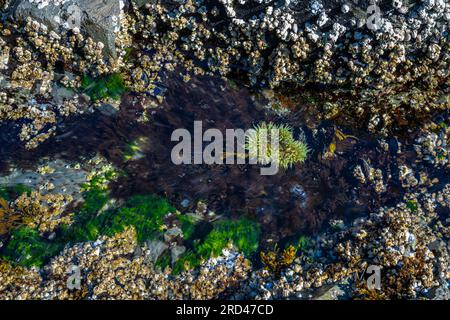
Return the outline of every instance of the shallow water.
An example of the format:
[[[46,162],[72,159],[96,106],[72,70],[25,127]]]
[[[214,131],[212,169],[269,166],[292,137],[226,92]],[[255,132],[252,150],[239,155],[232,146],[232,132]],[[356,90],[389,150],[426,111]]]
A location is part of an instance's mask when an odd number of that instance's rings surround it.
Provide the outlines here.
[[[24,150],[16,139],[16,129],[9,124],[1,125],[0,170],[5,171],[11,164],[24,168],[33,168],[39,159],[56,157],[68,160],[79,160],[99,153],[126,173],[110,186],[114,197],[124,198],[137,193],[157,193],[168,197],[180,211],[187,212],[194,210],[198,201],[206,202],[208,209],[221,216],[233,217],[248,216],[257,219],[263,227],[263,244],[277,242],[294,235],[312,235],[328,227],[331,219],[350,221],[356,217],[365,215],[382,206],[393,205],[399,200],[404,192],[398,180],[398,165],[405,163],[414,163],[415,153],[410,146],[416,134],[399,135],[401,142],[393,137],[386,138],[390,150],[383,150],[377,141],[378,137],[361,130],[343,126],[341,119],[330,121],[318,121],[302,102],[293,102],[288,106],[293,110],[287,117],[280,117],[266,108],[267,99],[245,87],[235,85],[217,78],[199,77],[185,83],[176,77],[167,77],[165,100],[156,108],[152,109],[147,123],[136,123],[143,107],[154,98],[129,95],[122,96],[120,112],[112,116],[100,112],[71,119],[61,126],[55,137],[44,143],[37,149],[31,152]],[[172,148],[175,144],[170,138],[174,129],[185,128],[192,132],[193,123],[197,120],[203,121],[203,129],[216,128],[221,130],[241,128],[245,130],[262,121],[270,121],[292,125],[296,137],[303,136],[312,150],[306,163],[280,171],[276,176],[261,176],[258,166],[244,165],[173,165],[170,156]],[[355,165],[365,168],[368,163],[393,177],[387,181],[387,192],[380,194],[376,193],[372,184],[360,185],[353,175]],[[140,138],[144,142],[141,146],[142,158],[127,162],[124,157],[128,144]],[[448,182],[448,176],[429,167],[430,173]],[[333,156],[324,156],[332,141],[337,145]],[[340,131],[347,137],[341,140],[336,137]],[[396,153],[400,142],[403,149],[401,154]]]

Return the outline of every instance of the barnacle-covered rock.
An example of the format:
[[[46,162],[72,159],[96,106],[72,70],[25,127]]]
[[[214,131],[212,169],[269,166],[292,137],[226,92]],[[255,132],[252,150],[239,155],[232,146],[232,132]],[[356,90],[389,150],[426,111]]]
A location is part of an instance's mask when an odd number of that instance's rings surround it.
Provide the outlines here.
[[[47,26],[50,30],[54,30],[58,33],[62,31],[71,31],[76,33],[81,30],[98,42],[104,43],[104,51],[105,55],[116,55],[116,49],[115,44],[116,34],[120,29],[120,21],[125,4],[125,0],[114,0],[110,1],[98,0],[79,0],[75,1],[69,0],[58,0],[54,1],[38,0],[16,0],[11,5],[11,14],[17,21],[24,20],[31,18]]]

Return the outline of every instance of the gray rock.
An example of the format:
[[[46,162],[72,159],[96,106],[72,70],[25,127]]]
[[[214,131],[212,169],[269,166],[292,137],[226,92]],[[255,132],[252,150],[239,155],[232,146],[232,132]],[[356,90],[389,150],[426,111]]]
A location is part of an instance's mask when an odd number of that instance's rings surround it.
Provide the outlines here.
[[[325,285],[317,290],[317,291],[314,295],[313,300],[337,300],[342,299],[345,295],[346,297],[346,291],[345,289],[347,284],[346,282],[342,284],[330,285]]]
[[[169,242],[173,239],[177,237],[182,235],[182,231],[180,228],[176,227],[169,229],[165,232],[164,236],[164,240],[167,242]]]
[[[148,3],[155,2],[151,0],[132,0],[132,1],[138,8],[142,7],[146,4]]]
[[[435,300],[447,300],[447,302],[450,298],[450,289],[449,289],[447,284],[444,284],[440,286],[431,290],[430,291],[429,295],[430,299]]]
[[[183,254],[186,250],[187,249],[183,246],[174,246],[171,250],[171,261],[172,265],[178,260],[179,256]]]
[[[445,242],[439,239],[440,240],[436,240],[428,244],[428,248],[435,253],[445,252],[446,246]]]
[[[150,262],[155,263],[162,253],[168,249],[168,245],[161,241],[157,240],[152,240],[147,242],[148,249],[147,254],[147,258]]]
[[[56,83],[53,84],[52,92],[52,96],[55,103],[60,105],[63,104],[64,100],[68,100],[72,98],[75,94],[74,90],[73,90],[60,86]]]
[[[110,104],[103,104],[97,108],[103,114],[111,117],[117,115],[117,114],[119,110],[112,105]]]
[[[115,45],[116,33],[119,29],[120,15],[126,0],[56,0],[47,4],[45,0],[36,0],[32,3],[28,0],[15,0],[10,7],[10,17],[17,21],[23,21],[30,17],[34,20],[44,24],[50,29],[60,32],[77,29],[93,38],[94,41],[101,42],[105,45],[104,50],[104,55],[116,57],[116,50]]]
[[[74,169],[67,163],[59,159],[54,159],[56,160],[42,162],[42,165],[46,165],[50,167],[54,170],[53,172],[43,173],[42,174],[32,170],[13,169],[8,175],[0,177],[0,186],[14,186],[18,184],[22,184],[31,188],[34,189],[42,188],[48,181],[52,181],[53,187],[52,192],[64,194],[69,194],[73,196],[74,200],[80,200],[82,197],[81,190],[81,186],[86,180],[87,173],[81,169]],[[41,191],[44,195],[47,191],[43,189]]]
[[[189,199],[185,199],[180,202],[182,203],[180,203],[183,208],[187,208],[188,207],[190,203]]]

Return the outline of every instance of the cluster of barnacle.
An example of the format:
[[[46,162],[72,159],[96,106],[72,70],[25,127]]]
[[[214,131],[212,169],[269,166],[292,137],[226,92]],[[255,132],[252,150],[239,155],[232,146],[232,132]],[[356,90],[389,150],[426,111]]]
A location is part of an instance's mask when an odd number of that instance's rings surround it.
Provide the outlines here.
[[[417,298],[432,295],[436,288],[446,287],[450,275],[448,271],[449,253],[442,236],[447,237],[450,231],[448,227],[438,219],[437,210],[450,207],[450,186],[448,185],[439,191],[434,193],[410,193],[405,196],[405,200],[393,208],[382,208],[368,217],[355,220],[352,226],[343,230],[333,231],[316,239],[314,249],[329,254],[316,256],[309,261],[297,258],[276,276],[269,270],[262,269],[254,271],[248,281],[250,287],[243,286],[241,291],[236,292],[236,296],[243,295],[250,298],[273,299],[294,297],[305,298],[305,289],[320,287],[325,284],[338,283],[356,277],[353,298],[372,299]],[[369,287],[365,278],[358,279],[370,265],[380,266],[381,270],[381,289]],[[271,264],[275,255],[265,256],[265,260]]]
[[[368,288],[364,281],[357,282],[354,294],[356,298],[380,299],[391,298],[419,297],[425,295],[433,288],[446,284],[450,276],[448,272],[448,251],[445,245],[439,238],[441,234],[449,235],[448,227],[436,222],[437,207],[450,207],[450,185],[433,194],[408,194],[404,202],[393,208],[383,208],[366,218],[358,219],[354,226],[317,239],[314,250],[333,251],[333,262],[328,261],[326,256],[318,256],[308,260],[296,258],[296,249],[291,245],[282,252],[268,252],[260,255],[267,268],[248,273],[250,266],[243,256],[230,247],[215,244],[220,237],[214,234],[208,250],[220,247],[219,255],[211,259],[207,259],[194,269],[184,271],[177,275],[171,274],[170,269],[156,270],[149,260],[150,248],[139,243],[139,226],[131,225],[112,235],[98,237],[95,241],[68,246],[43,269],[47,275],[46,280],[39,279],[39,291],[34,286],[23,290],[23,280],[36,277],[33,269],[17,269],[17,273],[26,273],[16,287],[0,290],[0,296],[7,297],[26,296],[30,298],[93,298],[174,299],[183,298],[210,299],[216,297],[229,287],[241,283],[232,293],[233,297],[260,298],[302,297],[305,290],[346,279],[373,264],[381,266],[381,290]],[[81,271],[81,289],[74,291],[68,289],[66,283],[69,276],[66,271],[76,260]],[[1,262],[1,268],[13,269],[10,264]],[[227,234],[230,229],[226,226],[220,234]],[[11,271],[0,275],[11,277]]]
[[[73,215],[66,212],[67,205],[72,202],[72,198],[70,195],[48,194],[42,195],[40,192],[34,191],[29,195],[25,193],[15,200],[13,205],[13,209],[20,213],[21,216],[25,225],[31,228],[35,228],[42,233],[51,233],[59,226],[63,224],[69,225],[72,221]]]
[[[321,25],[306,23],[304,28],[295,21],[289,6],[274,8],[267,4],[258,8],[252,18],[238,17],[236,1],[223,1],[212,9],[202,2],[188,1],[170,6],[158,1],[147,4],[142,10],[137,8],[128,16],[131,33],[138,36],[136,43],[140,52],[153,52],[150,58],[141,57],[153,61],[158,67],[137,66],[135,80],[145,79],[144,85],[138,85],[140,90],[147,88],[154,89],[155,85],[147,84],[159,80],[157,74],[162,67],[172,71],[174,66],[180,64],[196,74],[211,73],[227,76],[237,71],[246,75],[250,84],[277,87],[287,84],[316,83],[338,85],[353,85],[350,91],[359,98],[344,98],[335,103],[336,99],[331,96],[327,100],[335,104],[331,111],[335,115],[351,106],[356,115],[369,119],[367,125],[371,131],[385,132],[388,125],[394,121],[399,112],[407,113],[408,107],[428,112],[432,109],[445,107],[448,103],[439,98],[443,91],[439,89],[445,81],[448,68],[448,60],[444,54],[450,50],[444,34],[438,30],[434,36],[427,31],[418,32],[415,27],[425,22],[427,14],[418,17],[411,12],[414,22],[410,26],[404,17],[409,14],[391,15],[383,28],[374,35],[361,32],[347,32],[346,27],[338,23],[333,25],[328,38]],[[416,39],[420,45],[430,49],[434,54],[421,56],[413,62],[405,58],[410,54],[416,54],[418,50],[411,39]],[[428,16],[441,25],[444,10],[441,5],[436,5]],[[405,89],[404,84],[418,82],[425,84],[421,90]],[[326,11],[320,10],[316,14],[322,17]],[[434,37],[433,46],[425,46]],[[373,87],[369,90],[355,90],[359,87],[364,88]],[[228,15],[229,21],[219,19]],[[327,41],[318,41],[323,36]]]
[[[37,191],[33,191],[29,194],[25,192],[13,201],[9,202],[4,199],[0,199],[0,214],[2,217],[2,230],[1,234],[4,235],[11,231],[11,229],[20,225],[35,228],[42,233],[52,233],[56,228],[62,224],[70,224],[72,221],[72,214],[67,214],[66,209],[67,205],[73,201],[71,196],[52,194],[46,194],[44,195]],[[9,227],[4,223],[7,222]]]
[[[448,168],[450,164],[450,147],[449,149],[450,141],[450,120],[448,116],[442,116],[442,117],[425,125],[420,136],[416,139],[414,147],[418,157],[426,162],[438,167]]]
[[[1,10],[5,9],[10,1],[11,0],[0,0],[0,10]]]
[[[371,262],[381,267],[382,276],[380,296],[395,298],[416,297],[423,294],[447,281],[449,276],[447,271],[448,263],[448,253],[445,246],[439,246],[440,241],[436,236],[445,231],[446,227],[441,224],[435,227],[434,222],[436,217],[435,210],[437,206],[449,206],[448,186],[441,191],[432,195],[428,195],[419,200],[411,193],[409,201],[399,204],[396,208],[382,209],[364,221],[354,230],[350,230],[352,240],[347,240],[336,245],[336,253],[342,258],[349,269],[359,271]],[[356,296],[362,296],[369,294],[366,287],[357,289]],[[437,204],[433,202],[433,198],[438,199]]]
[[[380,168],[376,169],[372,166],[366,161],[362,160],[364,166],[358,165],[354,167],[353,173],[354,177],[362,184],[368,183],[373,184],[375,191],[379,194],[386,192],[387,188],[386,182],[383,176],[383,172]]]
[[[145,250],[135,250],[138,246],[135,227],[130,227],[112,236],[101,236],[94,242],[82,243],[67,247],[42,270],[47,275],[44,280],[35,269],[13,266],[10,262],[0,261],[0,298],[79,299],[85,298],[100,299],[211,299],[248,277],[248,273],[250,266],[244,256],[233,251],[227,251],[215,258],[206,261],[195,271],[185,272],[177,276],[171,276],[169,270],[162,272],[155,271],[152,264],[148,262]],[[80,288],[69,289],[67,284],[75,261],[80,271]]]
[[[161,81],[160,72],[162,69],[173,71],[177,65],[183,65],[189,70],[196,74],[204,74],[203,70],[197,66],[179,50],[177,50],[177,41],[179,41],[181,31],[191,27],[197,30],[197,26],[192,26],[193,22],[185,18],[176,19],[172,19],[162,6],[158,4],[152,4],[148,9],[149,12],[143,12],[136,7],[130,14],[126,15],[128,30],[132,37],[138,37],[145,40],[138,40],[131,44],[135,46],[136,56],[134,60],[135,61],[128,63],[133,66],[129,83],[130,89],[137,92],[146,92],[160,98],[162,93],[156,83]],[[195,46],[197,39],[194,35],[191,42],[193,47],[189,49],[199,56],[199,50],[203,50],[202,46]],[[164,23],[171,27],[166,32],[162,33],[158,31]],[[200,28],[205,35],[211,32],[206,28]],[[189,3],[185,5],[189,8]],[[160,19],[164,21],[157,21]]]
[[[250,63],[249,70],[257,76],[268,79],[268,83],[276,87],[280,79],[290,80],[292,75],[284,70],[305,70],[294,57],[304,57],[314,48],[321,53],[311,73],[304,80],[335,83],[345,76],[348,82],[355,84],[367,84],[380,82],[381,86],[394,82],[405,83],[424,75],[433,61],[439,66],[436,70],[444,70],[447,62],[438,60],[446,49],[444,35],[440,38],[438,43],[430,47],[433,54],[417,63],[408,63],[405,58],[407,52],[413,50],[412,42],[398,41],[398,37],[410,31],[407,22],[402,19],[401,15],[392,17],[390,25],[395,24],[401,35],[388,28],[381,30],[377,41],[369,34],[355,33],[353,38],[343,37],[347,29],[337,23],[332,27],[336,37],[328,39],[324,46],[318,39],[323,35],[320,26],[308,24],[304,30],[295,22],[288,7],[275,9],[268,4],[258,17],[254,16],[246,21],[235,16],[234,1],[222,1],[221,10],[232,20],[227,29],[214,28],[215,34],[209,33],[208,20],[213,20],[213,13],[208,12],[201,2],[188,1],[177,8],[167,7],[160,3],[148,5],[151,12],[153,24],[160,23],[169,27],[168,34],[181,31],[190,32],[189,36],[179,37],[178,48],[194,56],[215,66],[223,65],[226,71],[230,63],[251,60],[250,56],[253,52],[258,58],[258,67]],[[270,47],[266,40],[270,34],[280,39],[280,45],[271,47],[272,54],[262,54],[259,48]],[[332,71],[339,62],[331,58],[338,53],[347,59],[349,63],[340,65],[342,69],[338,76]],[[208,45],[213,41],[225,43],[219,48],[208,50]],[[436,14],[431,17],[439,20],[444,9],[435,7]],[[280,53],[286,56],[286,61],[280,64],[275,63]],[[381,58],[382,52],[387,50],[391,53],[387,60]],[[158,34],[159,38],[151,39],[156,42],[162,42],[163,37]],[[294,52],[290,51],[288,44],[294,44]],[[374,71],[381,77],[369,77]],[[397,74],[401,68],[403,76],[399,78]],[[271,74],[280,75],[274,79],[270,79]],[[425,44],[426,36],[422,35],[421,39]],[[415,18],[421,20],[416,23],[424,23],[420,18]],[[272,70],[262,70],[268,67]]]
[[[106,60],[102,54],[103,44],[94,42],[91,38],[85,36],[76,28],[70,33],[57,34],[54,30],[50,31],[45,25],[28,18],[23,25],[0,25],[0,68],[3,91],[0,97],[0,121],[8,120],[21,121],[20,139],[25,142],[28,149],[34,148],[54,134],[60,117],[64,117],[86,111],[79,105],[80,90],[82,75],[89,74],[96,76],[112,73],[122,66],[122,58]],[[57,74],[57,65],[63,63],[65,74]],[[54,88],[68,88],[62,95]],[[125,39],[119,38],[118,43],[125,43]]]
[[[277,87],[286,84],[314,83],[362,86],[376,88],[371,90],[351,90],[359,99],[350,98],[336,101],[331,94],[328,99],[333,107],[324,110],[324,117],[334,116],[351,105],[356,115],[369,119],[368,127],[372,131],[383,131],[399,112],[407,113],[405,105],[425,112],[448,105],[448,97],[442,101],[440,87],[447,77],[449,44],[444,35],[436,30],[434,43],[427,47],[428,54],[412,61],[405,58],[417,51],[409,39],[414,39],[424,47],[431,36],[428,29],[419,32],[415,26],[430,18],[440,23],[444,11],[440,4],[429,9],[433,12],[415,16],[411,12],[412,25],[408,25],[402,15],[393,15],[375,37],[361,32],[346,35],[346,27],[336,22],[329,33],[322,30],[328,19],[323,7],[313,10],[320,19],[313,23],[298,25],[289,5],[277,9],[266,3],[260,14],[248,18],[236,16],[236,1],[223,1],[212,9],[200,1],[189,1],[169,6],[157,0],[140,9],[134,3],[129,13],[120,16],[121,31],[117,33],[116,44],[120,50],[119,58],[106,60],[103,55],[103,43],[97,43],[76,28],[67,34],[59,34],[28,18],[25,27],[11,25],[12,29],[1,26],[0,49],[0,67],[9,75],[11,84],[5,91],[0,108],[0,119],[26,119],[32,123],[23,124],[21,139],[28,142],[27,147],[31,149],[50,136],[55,129],[55,122],[59,115],[67,115],[78,111],[72,103],[55,105],[51,103],[33,108],[15,103],[12,88],[27,89],[49,98],[52,81],[57,80],[64,85],[76,88],[80,85],[82,75],[88,73],[95,77],[123,70],[126,86],[134,91],[149,93],[161,99],[162,90],[158,85],[162,68],[172,72],[179,64],[194,74],[212,73],[227,76],[236,71],[247,74],[250,84]],[[72,80],[65,74],[58,80],[54,70],[56,62],[62,62],[64,67],[75,74]],[[417,80],[426,85],[420,90],[409,89],[405,94],[402,86]],[[127,56],[131,51],[134,59],[127,61]],[[7,44],[16,41],[14,48]]]
[[[31,298],[39,289],[39,285],[42,281],[42,278],[38,270],[31,270],[27,268],[19,266],[13,266],[10,262],[0,259],[0,296],[4,299],[11,298],[24,299]],[[27,288],[27,290],[23,290],[23,288]]]
[[[8,201],[6,199],[0,198],[0,237],[2,237],[8,234],[13,228],[18,226],[20,223],[21,218],[19,214],[10,208]]]

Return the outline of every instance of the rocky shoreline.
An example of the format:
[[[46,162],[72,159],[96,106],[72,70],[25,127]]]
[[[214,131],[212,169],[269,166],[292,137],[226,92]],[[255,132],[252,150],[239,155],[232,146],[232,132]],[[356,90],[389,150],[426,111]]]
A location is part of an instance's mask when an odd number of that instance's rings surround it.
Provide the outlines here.
[[[401,1],[380,1],[376,5],[366,1],[181,0],[91,1],[57,0],[0,0],[0,299],[449,299],[450,164],[449,33],[450,4],[447,0]],[[220,128],[239,125],[249,127],[266,119],[292,127],[292,135],[310,146],[307,162],[288,168],[273,179],[257,177],[248,166],[174,168],[168,165],[168,133],[198,118]],[[380,270],[379,289],[369,286],[369,268]]]

